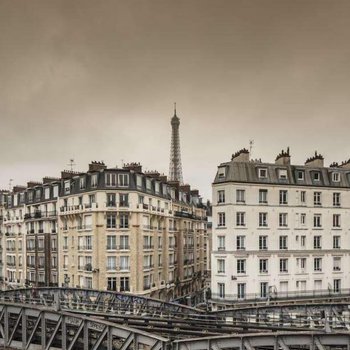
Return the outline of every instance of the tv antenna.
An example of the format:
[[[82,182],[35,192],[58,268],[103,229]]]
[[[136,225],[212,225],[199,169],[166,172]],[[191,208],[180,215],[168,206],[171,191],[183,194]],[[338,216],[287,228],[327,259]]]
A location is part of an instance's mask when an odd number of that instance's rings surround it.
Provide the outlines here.
[[[254,144],[254,140],[252,139],[250,140],[249,141],[249,149],[250,155],[251,157],[252,149]]]
[[[74,163],[74,159],[72,157],[69,161],[69,164],[66,164],[70,167],[70,171],[73,171],[73,167],[77,164]]]

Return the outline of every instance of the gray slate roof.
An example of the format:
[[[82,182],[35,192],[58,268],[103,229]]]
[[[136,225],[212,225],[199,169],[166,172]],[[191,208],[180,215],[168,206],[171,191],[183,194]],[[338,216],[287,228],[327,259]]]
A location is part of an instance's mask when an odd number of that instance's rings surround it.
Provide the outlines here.
[[[229,182],[267,184],[303,186],[329,187],[342,188],[350,188],[350,169],[338,168],[335,167],[329,168],[324,167],[320,168],[302,165],[280,165],[268,163],[252,162],[244,162],[230,161],[232,162],[222,163],[218,168],[225,167],[226,171],[225,177],[219,177],[219,172],[218,171],[215,177],[214,184]],[[278,172],[279,169],[286,169],[288,174],[287,179],[279,179]],[[258,173],[259,168],[267,169],[267,178],[259,178]],[[332,172],[338,172],[340,176],[340,182],[332,182]],[[298,171],[304,171],[304,180],[298,180]],[[318,181],[314,180],[314,173],[320,173],[320,180]]]

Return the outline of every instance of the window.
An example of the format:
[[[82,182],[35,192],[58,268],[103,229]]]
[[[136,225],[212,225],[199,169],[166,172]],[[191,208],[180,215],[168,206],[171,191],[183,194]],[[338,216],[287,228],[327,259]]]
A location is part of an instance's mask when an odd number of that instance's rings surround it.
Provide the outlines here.
[[[116,187],[117,183],[117,174],[113,173],[105,173],[105,183],[106,187]]]
[[[321,249],[321,236],[314,236],[314,249]]]
[[[267,247],[267,236],[259,236],[259,250],[265,250],[269,249]]]
[[[129,278],[130,277],[121,277],[120,280],[120,290],[121,292],[126,291],[130,291]]]
[[[238,274],[242,274],[246,273],[246,260],[244,259],[238,259],[237,262],[237,272]]]
[[[313,175],[313,180],[316,181],[320,181],[320,173],[318,172],[314,172]]]
[[[108,256],[107,259],[107,270],[115,270],[116,268],[116,256]]]
[[[259,213],[259,227],[266,227],[268,226],[267,221],[267,213]]]
[[[301,213],[300,216],[300,222],[301,226],[305,226],[306,224],[306,215],[305,213]]]
[[[261,282],[260,285],[260,297],[263,298],[267,298],[268,294],[268,283],[266,282]]]
[[[217,265],[218,271],[216,272],[221,273],[225,273],[225,260],[223,259],[217,259]]]
[[[320,271],[318,272],[322,271],[322,258],[314,258],[314,271]]]
[[[125,235],[121,235],[120,238],[120,247],[121,251],[123,249],[129,249],[129,236]]]
[[[279,239],[279,249],[288,249],[288,237],[286,236],[280,236]]]
[[[306,263],[306,258],[297,258],[296,262],[297,264],[299,274],[300,273],[305,273]]]
[[[81,177],[79,180],[79,189],[82,190],[86,188],[86,181],[85,177]]]
[[[129,185],[129,174],[119,174],[118,177],[118,182],[120,187],[128,187]]]
[[[106,194],[107,202],[107,207],[115,207],[116,205],[116,194],[112,193],[108,193]]]
[[[120,269],[122,270],[126,270],[127,272],[130,268],[129,261],[129,256],[120,256]],[[152,260],[150,258],[149,262],[149,266],[153,265],[152,264]]]
[[[259,170],[258,168],[258,174],[259,178],[267,178],[267,169],[260,168]]]
[[[304,172],[302,171],[297,171],[297,180],[304,180]]]
[[[218,225],[219,227],[223,227],[226,226],[225,219],[225,213],[223,212],[219,212],[218,215]]]
[[[225,284],[223,283],[218,283],[217,286],[218,286],[218,290],[219,298],[225,298]]]
[[[336,292],[340,292],[341,290],[341,279],[334,279],[333,282],[333,291]]]
[[[336,228],[340,228],[341,226],[341,220],[340,222],[341,217],[340,214],[333,214],[333,227]]]
[[[288,226],[287,219],[287,213],[280,213],[279,216],[279,226],[282,227],[286,227]]]
[[[245,203],[245,190],[237,189],[236,192],[236,202],[239,203]]]
[[[48,187],[46,187],[44,191],[44,195],[45,199],[49,199],[50,197],[50,188]]]
[[[285,169],[279,169],[278,173],[279,177],[279,179],[286,180],[287,178],[287,170]]]
[[[129,218],[128,213],[120,213],[120,226],[118,227],[123,228],[129,228]]]
[[[115,277],[108,277],[107,280],[107,290],[113,291],[117,291],[117,278]]]
[[[288,259],[285,258],[281,258],[280,261],[280,272],[288,272]]]
[[[314,227],[316,228],[318,228],[322,227],[321,218],[321,214],[314,214]]]
[[[332,181],[335,182],[339,182],[340,180],[340,174],[336,172],[333,172],[332,175]]]
[[[301,247],[305,247],[306,245],[306,237],[307,236],[303,235],[300,237],[300,243]]]
[[[98,178],[98,174],[92,174],[91,177],[91,187],[93,188],[97,187]]]
[[[238,283],[237,286],[237,295],[238,299],[244,299],[246,295],[246,284],[244,283]]]
[[[245,226],[245,212],[237,212],[236,215],[236,225],[239,226]]]
[[[333,248],[335,249],[339,249],[340,247],[341,237],[339,236],[333,236]]]
[[[341,271],[341,257],[333,257],[333,271]]]
[[[279,193],[279,204],[283,205],[288,204],[288,191],[284,190],[280,190]]]
[[[119,195],[119,206],[122,207],[127,207],[129,206],[128,197],[129,199],[128,194],[122,193],[120,194]]]
[[[223,190],[219,190],[217,193],[218,199],[218,203],[225,203],[225,191]]]
[[[259,189],[259,203],[262,204],[266,204],[268,203],[267,196],[268,190],[264,189]]]
[[[245,236],[237,236],[236,241],[237,246],[237,250],[245,250]]]
[[[218,250],[225,250],[225,236],[218,236]]]
[[[339,207],[341,204],[341,194],[339,193],[333,193],[333,206]]]
[[[224,167],[219,167],[218,172],[218,177],[221,178],[225,178],[226,172],[226,168]]]
[[[300,194],[300,199],[301,203],[305,204],[306,202],[306,191],[301,191]]]
[[[107,214],[106,223],[106,225],[107,229],[116,228],[116,214]]]
[[[107,238],[107,250],[115,250],[117,248],[116,243],[116,236],[108,235]]]
[[[316,206],[320,206],[321,204],[321,192],[314,192],[314,205]]]
[[[70,192],[70,180],[66,180],[65,182],[64,180],[64,192],[65,194],[69,194]]]
[[[267,273],[268,271],[268,259],[259,259],[259,272],[262,273]]]

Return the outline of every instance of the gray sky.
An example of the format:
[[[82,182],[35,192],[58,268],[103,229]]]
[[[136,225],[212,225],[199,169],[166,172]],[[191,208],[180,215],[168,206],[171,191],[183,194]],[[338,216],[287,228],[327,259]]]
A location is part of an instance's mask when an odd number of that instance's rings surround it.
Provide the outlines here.
[[[254,139],[253,157],[272,162],[282,148],[291,147],[292,163],[303,163],[316,149],[325,155],[327,165],[350,157],[348,129],[350,125],[350,1],[269,0],[247,1],[164,0],[154,1],[94,1],[0,0],[0,123],[1,156],[0,187],[7,188],[10,177],[17,185],[46,176],[58,176],[72,157],[77,164],[75,170],[86,170],[89,160],[103,160],[110,166],[121,165],[121,161],[140,161],[146,169],[168,173],[170,146],[170,119],[173,113],[173,102],[176,101],[181,122],[181,145],[184,179],[199,190],[206,197],[210,197],[210,186],[219,163],[229,160],[232,153],[240,148],[249,146],[249,139]]]

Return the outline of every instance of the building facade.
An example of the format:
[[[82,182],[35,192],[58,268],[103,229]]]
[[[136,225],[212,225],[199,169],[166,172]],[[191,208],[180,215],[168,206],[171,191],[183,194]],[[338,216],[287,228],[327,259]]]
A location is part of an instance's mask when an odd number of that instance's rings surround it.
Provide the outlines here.
[[[263,299],[320,293],[337,293],[350,288],[350,237],[348,233],[350,228],[350,161],[345,162],[340,165],[335,163],[325,168],[323,157],[317,153],[306,161],[304,166],[291,165],[289,150],[278,155],[274,164],[250,160],[248,151],[243,149],[232,156],[231,162],[220,164],[213,185],[213,244],[211,280],[212,300],[215,306],[226,305],[238,300],[255,298]]]
[[[38,286],[65,286],[130,292],[170,300],[190,294],[204,286],[207,272],[209,242],[207,230],[206,209],[202,204],[197,190],[191,190],[189,185],[181,185],[176,181],[171,182],[156,172],[143,173],[141,165],[133,163],[120,168],[107,168],[102,162],[92,162],[87,172],[63,171],[60,178],[44,178],[42,182],[30,182],[24,187],[15,186],[11,192],[1,192],[0,205],[2,260],[2,266],[3,288]]]
[[[191,191],[189,186],[180,186],[178,182],[170,183],[156,172],[143,174],[140,164],[130,164],[121,169],[108,169],[103,163],[92,162],[87,173],[62,172],[62,188],[59,203],[59,245],[60,249],[59,264],[59,284],[76,287],[124,291],[167,299],[171,299],[191,293],[203,286],[206,270],[207,240],[205,209],[200,205],[198,191]]]

